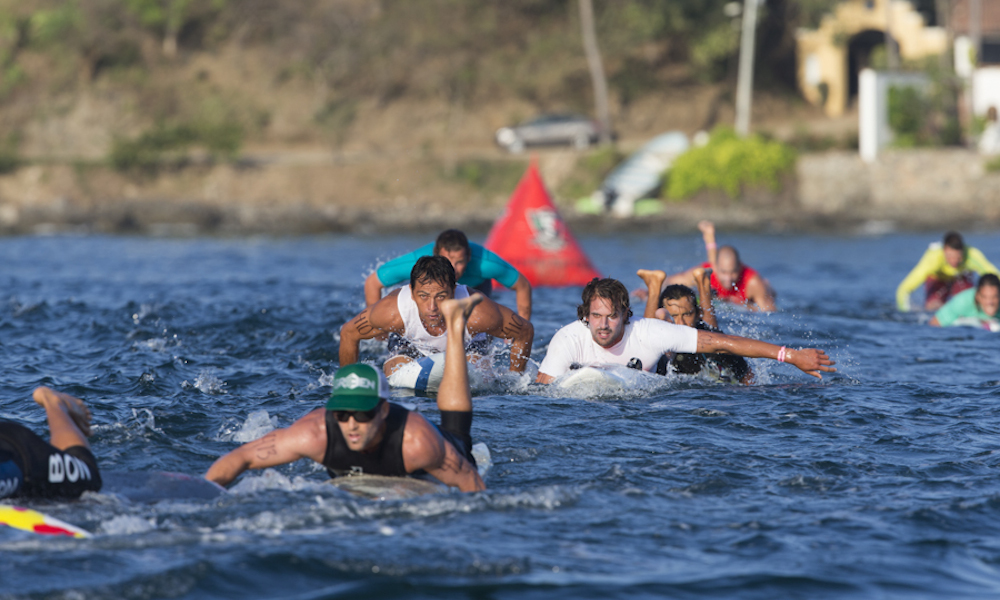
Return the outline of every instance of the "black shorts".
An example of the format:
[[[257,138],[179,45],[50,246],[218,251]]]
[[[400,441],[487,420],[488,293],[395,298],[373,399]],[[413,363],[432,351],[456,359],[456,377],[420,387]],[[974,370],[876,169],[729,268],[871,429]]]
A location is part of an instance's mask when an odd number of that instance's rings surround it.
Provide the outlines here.
[[[64,450],[59,450],[22,425],[8,421],[0,421],[0,493],[0,497],[15,496],[38,498],[77,498],[85,491],[99,491],[102,483],[95,457],[89,449],[83,446],[74,446]]]
[[[426,356],[412,344],[409,340],[398,334],[394,333],[390,333],[388,339],[388,349],[390,357],[405,356],[414,360],[418,360]],[[466,345],[466,353],[484,356],[488,353],[492,337],[482,334],[478,335]]]
[[[456,450],[476,467],[476,462],[472,452],[473,444],[471,434],[472,412],[440,411],[441,423],[438,429],[445,441],[452,444]]]

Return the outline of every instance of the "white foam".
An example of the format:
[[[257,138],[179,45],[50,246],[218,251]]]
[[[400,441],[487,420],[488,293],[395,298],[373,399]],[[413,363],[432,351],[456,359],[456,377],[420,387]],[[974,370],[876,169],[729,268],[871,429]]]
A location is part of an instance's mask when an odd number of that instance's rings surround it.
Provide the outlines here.
[[[225,394],[226,383],[218,378],[209,369],[201,372],[195,380],[193,387],[206,394]]]
[[[262,409],[250,413],[241,428],[232,435],[231,440],[236,442],[243,443],[251,442],[260,438],[277,428],[279,423],[277,417],[270,417],[267,411]]]
[[[489,449],[485,443],[481,442],[474,444],[472,448],[472,454],[476,461],[480,477],[484,478],[491,467],[493,463]]]
[[[135,516],[121,515],[113,518],[101,524],[101,531],[106,534],[113,535],[130,535],[149,532],[156,529],[155,518],[143,518]]]

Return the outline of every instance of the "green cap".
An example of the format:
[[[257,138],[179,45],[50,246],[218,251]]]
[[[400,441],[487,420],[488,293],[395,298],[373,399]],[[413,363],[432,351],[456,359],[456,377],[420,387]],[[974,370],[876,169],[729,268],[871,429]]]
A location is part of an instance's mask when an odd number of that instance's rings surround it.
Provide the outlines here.
[[[382,371],[370,365],[362,363],[356,363],[342,368],[337,371],[332,382],[333,392],[326,406],[326,410],[341,410],[364,411],[374,409],[381,399],[388,399],[390,395],[388,382]]]

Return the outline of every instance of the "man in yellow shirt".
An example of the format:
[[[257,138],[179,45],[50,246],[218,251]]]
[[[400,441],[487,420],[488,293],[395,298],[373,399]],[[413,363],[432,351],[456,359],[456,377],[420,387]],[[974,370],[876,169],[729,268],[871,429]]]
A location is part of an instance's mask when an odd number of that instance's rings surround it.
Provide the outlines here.
[[[904,312],[910,310],[910,294],[923,283],[926,291],[925,311],[935,311],[956,294],[974,286],[975,282],[975,274],[998,273],[997,269],[977,248],[966,246],[960,233],[950,231],[944,236],[943,243],[932,243],[917,264],[898,286],[896,294],[897,306],[899,310]]]

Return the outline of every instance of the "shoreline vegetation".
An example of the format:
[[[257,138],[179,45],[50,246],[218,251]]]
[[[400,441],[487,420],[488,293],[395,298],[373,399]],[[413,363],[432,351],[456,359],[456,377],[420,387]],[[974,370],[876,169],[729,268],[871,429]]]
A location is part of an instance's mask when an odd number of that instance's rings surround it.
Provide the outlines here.
[[[503,161],[500,174],[490,172],[489,161],[479,163],[479,178],[498,178],[496,192],[475,191],[474,185],[440,178],[441,163],[421,157],[339,160],[327,153],[259,155],[235,162],[195,163],[137,179],[101,165],[34,164],[0,176],[0,234],[79,232],[181,236],[205,235],[434,232],[451,226],[484,233],[501,212],[530,159],[536,161],[550,189],[571,185],[575,167],[601,150],[582,153],[569,150],[550,151]],[[847,232],[877,232],[894,230],[985,229],[1000,227],[1000,174],[985,169],[986,160],[969,150],[926,150],[889,151],[874,165],[863,164],[854,151],[834,151],[799,156],[794,173],[785,176],[777,188],[767,185],[743,189],[735,199],[720,191],[698,192],[690,201],[653,203],[659,212],[626,218],[578,213],[572,201],[556,197],[560,213],[575,232],[656,231],[675,233],[695,231],[697,221],[709,218],[728,230]],[[386,176],[386,172],[444,181],[412,186]],[[356,195],[343,196],[344,187],[357,190]]]
[[[548,149],[525,155],[509,155],[492,143],[495,130],[546,112],[591,113],[594,102],[576,0],[422,0],[305,0],[288,4],[264,0],[96,0],[92,1],[0,0],[0,234],[69,231],[174,235],[305,234],[327,232],[435,231],[451,226],[484,232],[499,214],[530,161],[535,160],[564,218],[577,231],[636,230],[691,231],[699,219],[709,218],[732,230],[829,230],[1000,226],[999,176],[972,153],[957,149],[893,151],[872,166],[857,160],[857,115],[832,120],[797,96],[794,37],[797,27],[816,25],[838,0],[777,0],[762,9],[751,129],[761,135],[753,157],[781,142],[770,163],[786,170],[756,178],[757,185],[736,184],[728,170],[694,163],[694,177],[667,183],[660,212],[625,219],[578,214],[574,204],[592,193],[618,162],[658,133],[713,131],[733,122],[738,36],[721,0],[628,0],[595,6],[595,27],[607,77],[616,144],[582,150]],[[696,190],[712,177],[718,191]]]

